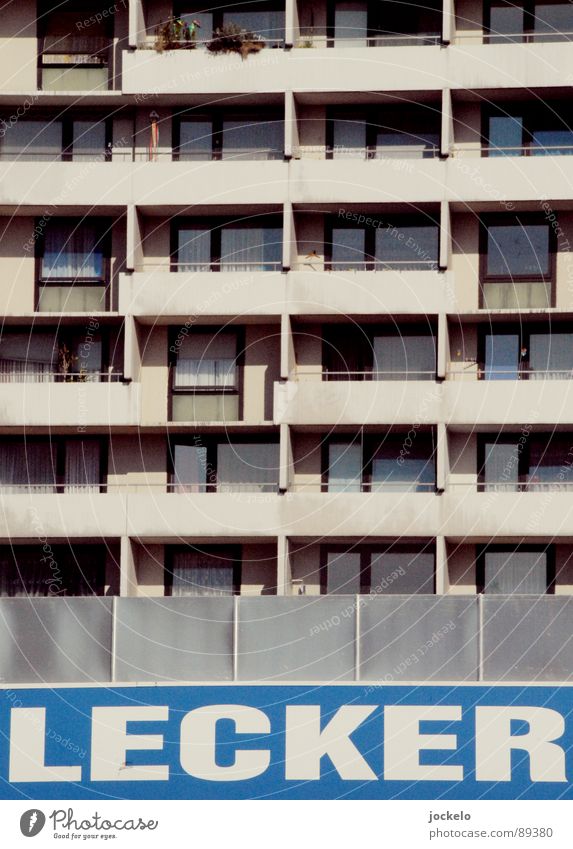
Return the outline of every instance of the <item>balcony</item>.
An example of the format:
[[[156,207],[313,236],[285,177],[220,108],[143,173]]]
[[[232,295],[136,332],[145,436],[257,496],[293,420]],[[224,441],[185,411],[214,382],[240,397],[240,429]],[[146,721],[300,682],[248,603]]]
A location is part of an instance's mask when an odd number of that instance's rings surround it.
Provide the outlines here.
[[[434,423],[441,421],[442,386],[438,385],[432,380],[420,380],[396,381],[348,380],[323,382],[317,373],[317,379],[291,380],[283,384],[275,384],[275,422],[293,425],[309,424],[314,425],[376,424],[409,425],[415,421]]]
[[[489,426],[498,431],[500,425],[508,424],[523,425],[527,423],[538,424],[570,424],[570,406],[573,401],[573,380],[546,380],[514,381],[500,380],[466,381],[447,380],[443,386],[443,420],[448,424],[476,426]]]
[[[235,611],[232,598],[118,598],[112,606],[112,599],[0,599],[0,673],[5,683],[42,683],[174,681],[382,681],[386,683],[480,681],[490,682],[569,681],[573,662],[570,632],[573,599],[564,597],[504,596],[491,597],[461,596],[346,596],[311,598],[238,598]],[[431,653],[423,649],[433,639]],[[361,601],[360,623],[356,612]]]
[[[111,382],[100,383],[80,380],[72,383],[37,382],[33,383],[2,383],[2,404],[0,410],[0,425],[22,427],[38,426],[42,427],[53,426],[74,427],[81,431],[88,427],[136,426],[140,425],[140,385],[135,383]]]

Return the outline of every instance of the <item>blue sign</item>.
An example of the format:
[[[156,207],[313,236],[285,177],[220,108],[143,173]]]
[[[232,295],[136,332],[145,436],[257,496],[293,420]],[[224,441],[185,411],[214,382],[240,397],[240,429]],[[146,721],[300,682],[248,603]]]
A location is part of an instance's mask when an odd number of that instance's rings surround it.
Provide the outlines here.
[[[2,799],[340,799],[540,799],[573,798],[573,726],[571,720],[573,689],[569,686],[528,686],[258,685],[75,687],[2,689],[0,700],[0,794]]]

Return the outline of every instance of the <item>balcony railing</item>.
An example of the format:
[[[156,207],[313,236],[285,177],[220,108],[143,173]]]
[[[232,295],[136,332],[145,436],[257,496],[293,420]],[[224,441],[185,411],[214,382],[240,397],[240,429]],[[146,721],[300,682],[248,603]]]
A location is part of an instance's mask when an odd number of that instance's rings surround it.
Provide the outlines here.
[[[311,374],[320,374],[325,381],[401,381],[435,380],[436,375],[436,370],[391,370],[340,371],[324,368],[320,370],[306,370],[301,374],[305,377]],[[299,375],[295,373],[295,379],[299,379]]]
[[[71,371],[65,372],[53,370],[53,365],[27,360],[20,360],[0,359],[0,383],[83,383],[88,382],[102,383],[121,382],[125,379],[123,373],[112,369],[104,371]]]
[[[451,155],[456,158],[464,158],[468,153],[477,156],[492,158],[497,158],[504,155],[513,157],[522,156],[565,155],[573,155],[573,145],[536,145],[506,146],[500,147],[491,145],[471,144],[466,145],[453,145],[450,150]]]
[[[390,261],[376,260],[351,260],[345,261],[339,260],[335,261],[323,259],[317,255],[308,257],[295,263],[295,270],[338,271],[358,271],[379,272],[392,271],[396,272],[417,271],[438,271],[438,261],[430,260],[394,260]]]
[[[213,262],[174,262],[167,259],[163,261],[144,261],[138,271],[163,271],[200,273],[209,272],[239,272],[282,271],[282,261],[231,261],[225,260]]]
[[[573,378],[573,369],[533,369],[517,367],[508,369],[493,367],[487,367],[481,363],[471,362],[458,365],[451,365],[446,372],[446,377],[451,380],[462,379],[466,376],[470,376],[478,380],[488,381],[505,380],[528,380],[532,381],[551,380],[569,380]]]
[[[387,159],[414,159],[437,158],[440,154],[440,148],[434,145],[416,144],[405,144],[401,145],[383,145],[360,147],[337,145],[332,146],[318,145],[301,145],[293,147],[293,155],[294,159],[317,158],[317,153],[320,158],[351,159],[383,162]]]
[[[382,33],[374,35],[365,35],[361,34],[333,37],[325,29],[313,28],[297,37],[295,45],[298,48],[314,48],[318,47],[341,48],[374,47],[407,46],[435,46],[441,44],[441,35],[436,32],[414,33]]]
[[[359,482],[351,481],[347,483],[334,482],[330,484],[323,484],[319,482],[309,482],[292,484],[288,488],[288,492],[299,493],[319,492],[334,495],[343,494],[377,493],[393,494],[408,493],[434,493],[436,489],[436,483],[426,483],[414,480],[410,481]]]
[[[573,41],[573,32],[553,30],[546,32],[528,32],[508,33],[486,32],[456,32],[455,43],[471,40],[481,39],[483,44],[521,44],[559,42],[566,42]]]

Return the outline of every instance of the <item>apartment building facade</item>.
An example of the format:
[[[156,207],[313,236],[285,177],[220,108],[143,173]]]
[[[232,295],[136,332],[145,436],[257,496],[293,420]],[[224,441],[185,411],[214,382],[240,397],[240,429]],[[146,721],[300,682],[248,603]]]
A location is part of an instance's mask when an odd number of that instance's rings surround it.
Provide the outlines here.
[[[573,14],[569,3],[510,4],[499,0],[452,0],[426,5],[288,0],[214,7],[143,0],[87,3],[22,0],[7,4],[0,19],[0,499],[0,676],[11,683],[162,682],[566,682],[573,668],[571,621],[573,603],[573,121],[571,101]],[[217,42],[230,23],[252,33],[222,52]]]

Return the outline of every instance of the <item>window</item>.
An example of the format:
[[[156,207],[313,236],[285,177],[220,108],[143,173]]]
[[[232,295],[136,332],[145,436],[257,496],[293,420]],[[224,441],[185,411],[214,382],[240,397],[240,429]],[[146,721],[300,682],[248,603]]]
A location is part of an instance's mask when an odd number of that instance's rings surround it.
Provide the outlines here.
[[[174,146],[173,159],[181,161],[244,160],[270,160],[283,159],[284,143],[284,122],[280,115],[271,113],[266,117],[245,113],[227,113],[216,113],[213,117],[189,116],[184,115],[174,119]]]
[[[399,108],[375,108],[358,110],[332,109],[327,112],[327,158],[344,159],[385,158],[389,157],[426,158],[438,155],[440,140],[440,105],[418,106],[414,104],[407,109]]]
[[[213,597],[240,595],[241,581],[241,570],[240,549],[232,546],[208,546],[202,549],[189,546],[183,549],[177,548],[168,552],[166,576],[166,594],[176,597],[189,596],[208,596]]]
[[[64,117],[60,118],[31,119],[23,118],[11,125],[6,123],[3,134],[0,138],[0,159],[12,161],[111,161],[111,122],[102,118],[98,120],[84,120]]]
[[[478,488],[483,491],[535,492],[544,491],[569,491],[573,484],[573,435],[555,433],[505,434],[480,436],[478,443],[478,464],[480,471]]]
[[[481,378],[488,380],[514,380],[518,379],[541,380],[557,380],[570,379],[573,375],[573,333],[566,332],[563,325],[553,323],[549,325],[494,325],[482,332],[480,339]]]
[[[571,41],[573,34],[573,9],[571,3],[566,0],[547,2],[531,0],[523,0],[517,4],[508,0],[490,0],[485,6],[484,30],[487,43],[507,43]]]
[[[37,310],[44,312],[81,312],[104,311],[107,307],[110,255],[110,223],[106,220],[51,219],[38,241],[38,291]]]
[[[259,442],[235,438],[230,435],[224,442],[216,442],[211,438],[193,437],[193,444],[182,442],[172,442],[170,449],[170,462],[172,466],[172,492],[276,492],[278,488],[279,464],[279,442]]]
[[[477,561],[477,576],[478,592],[507,595],[520,594],[542,594],[554,592],[555,571],[554,546],[524,545],[489,545],[478,548]]]
[[[407,3],[387,1],[374,3],[357,0],[339,0],[331,5],[329,12],[328,32],[330,45],[337,47],[353,47],[438,44],[441,30],[441,8],[430,4],[420,6]]]
[[[545,308],[552,306],[555,268],[555,241],[553,232],[548,222],[533,216],[521,215],[487,219],[482,222],[480,258],[481,307],[488,309]]]
[[[552,155],[568,155],[573,153],[573,130],[571,124],[570,108],[564,103],[546,104],[536,103],[528,107],[527,104],[508,105],[501,108],[486,108],[484,112],[485,140],[487,147],[485,153],[489,156]]]
[[[33,545],[0,546],[0,597],[19,597],[26,596],[37,597],[80,596],[104,595],[106,552],[104,545],[51,545],[47,554],[44,545]]]
[[[285,19],[284,6],[276,3],[263,0],[258,0],[254,3],[236,3],[231,8],[227,5],[213,6],[204,12],[200,5],[187,2],[179,2],[175,8],[175,14],[190,23],[194,20],[199,21],[198,41],[207,41],[212,38],[215,30],[231,23],[236,24],[246,31],[250,31],[263,37],[268,47],[280,46],[284,43],[285,31]]]
[[[361,433],[354,437],[332,437],[326,442],[323,459],[323,490],[330,492],[432,492],[435,488],[435,450],[433,434],[417,432],[413,440],[408,434],[392,434],[382,437]]]
[[[45,382],[98,382],[121,378],[121,372],[115,372],[108,364],[112,342],[110,335],[106,328],[87,332],[73,327],[61,327],[57,329],[47,329],[24,332],[5,329],[0,338],[0,383]],[[117,337],[113,339],[114,354],[120,351],[120,343]]]
[[[327,270],[343,271],[348,270],[389,270],[398,271],[421,270],[436,270],[438,262],[439,240],[438,226],[428,218],[422,219],[414,217],[384,220],[370,213],[364,213],[365,225],[361,226],[354,224],[351,219],[338,218],[326,220],[325,262]],[[360,213],[354,213],[357,219]]]
[[[433,594],[435,590],[435,552],[432,543],[419,544],[369,545],[326,545],[321,547],[321,593],[326,594]]]
[[[172,399],[172,419],[178,421],[239,421],[239,364],[238,360],[239,340],[237,331],[212,328],[201,331],[198,327],[183,337],[176,337],[170,348],[177,351],[173,362]]]
[[[432,328],[414,325],[404,325],[397,327],[332,325],[324,327],[323,359],[325,380],[434,380],[436,372],[436,341]]]
[[[38,19],[39,39],[39,89],[55,91],[82,91],[105,90],[109,89],[109,61],[113,31],[113,9],[98,3],[80,3],[71,1],[62,4],[46,3],[40,4]],[[77,23],[87,18],[91,19],[90,27],[85,32],[78,30]]]
[[[255,218],[246,223],[206,221],[175,224],[172,270],[183,271],[246,271],[274,271],[282,269],[282,228],[280,219],[266,217],[264,224],[260,219]]]
[[[89,493],[100,492],[100,482],[103,478],[102,469],[102,461],[103,455],[101,442],[96,438],[71,438],[67,439],[62,437],[48,440],[41,438],[29,438],[22,440],[5,438],[0,444],[0,492],[8,494],[18,494],[27,492],[42,493],[62,492],[67,493]]]

